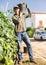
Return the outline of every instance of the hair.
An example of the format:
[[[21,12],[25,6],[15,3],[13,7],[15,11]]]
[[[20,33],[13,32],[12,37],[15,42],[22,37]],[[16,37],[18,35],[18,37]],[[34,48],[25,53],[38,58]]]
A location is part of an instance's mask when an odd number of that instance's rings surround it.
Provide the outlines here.
[[[19,9],[19,7],[13,7],[13,10]]]

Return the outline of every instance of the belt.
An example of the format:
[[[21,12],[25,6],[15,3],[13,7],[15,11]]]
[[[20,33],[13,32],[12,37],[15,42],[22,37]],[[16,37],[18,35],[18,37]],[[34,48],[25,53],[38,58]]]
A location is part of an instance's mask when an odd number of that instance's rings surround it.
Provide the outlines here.
[[[27,31],[22,31],[22,33],[25,32]]]
[[[27,32],[25,31],[21,31],[20,33]],[[17,33],[17,32],[16,31],[16,33]]]

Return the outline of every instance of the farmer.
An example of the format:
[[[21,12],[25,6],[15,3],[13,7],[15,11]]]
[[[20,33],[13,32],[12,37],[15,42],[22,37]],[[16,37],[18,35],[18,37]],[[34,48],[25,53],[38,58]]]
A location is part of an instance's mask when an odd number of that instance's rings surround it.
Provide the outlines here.
[[[17,6],[18,7],[14,7],[13,10],[15,14],[14,15],[12,18],[13,22],[15,25],[15,34],[17,35],[18,39],[17,41],[18,45],[18,59],[19,57],[18,63],[21,64],[22,63],[21,58],[22,60],[22,53],[20,49],[22,39],[24,41],[27,46],[29,57],[30,62],[35,62],[33,56],[32,50],[31,43],[26,32],[26,18],[31,17],[31,13],[29,9],[30,8],[27,8],[28,14],[27,15],[22,13],[20,10],[21,9]]]

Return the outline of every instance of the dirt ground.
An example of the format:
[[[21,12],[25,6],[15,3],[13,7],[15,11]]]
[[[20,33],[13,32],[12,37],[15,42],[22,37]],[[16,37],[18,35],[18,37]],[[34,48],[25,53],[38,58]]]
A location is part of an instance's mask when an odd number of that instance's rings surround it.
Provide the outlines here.
[[[38,63],[36,64],[27,62],[25,61],[30,59],[29,58],[28,53],[24,53],[23,56],[23,61],[24,61],[23,65],[46,65],[46,41],[36,41],[31,39],[32,51],[33,49],[34,60]],[[25,42],[22,42],[21,49],[23,53],[23,47],[27,46],[23,43]]]

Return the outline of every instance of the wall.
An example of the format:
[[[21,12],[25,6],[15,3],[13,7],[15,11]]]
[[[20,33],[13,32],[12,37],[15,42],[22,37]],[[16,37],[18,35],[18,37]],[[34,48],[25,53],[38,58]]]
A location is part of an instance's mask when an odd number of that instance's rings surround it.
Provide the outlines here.
[[[45,28],[46,26],[46,13],[32,13],[31,21],[32,23],[32,27],[36,28],[41,27],[42,29],[42,27]],[[43,22],[40,22],[41,21]],[[41,26],[41,25],[42,25],[43,26]]]

